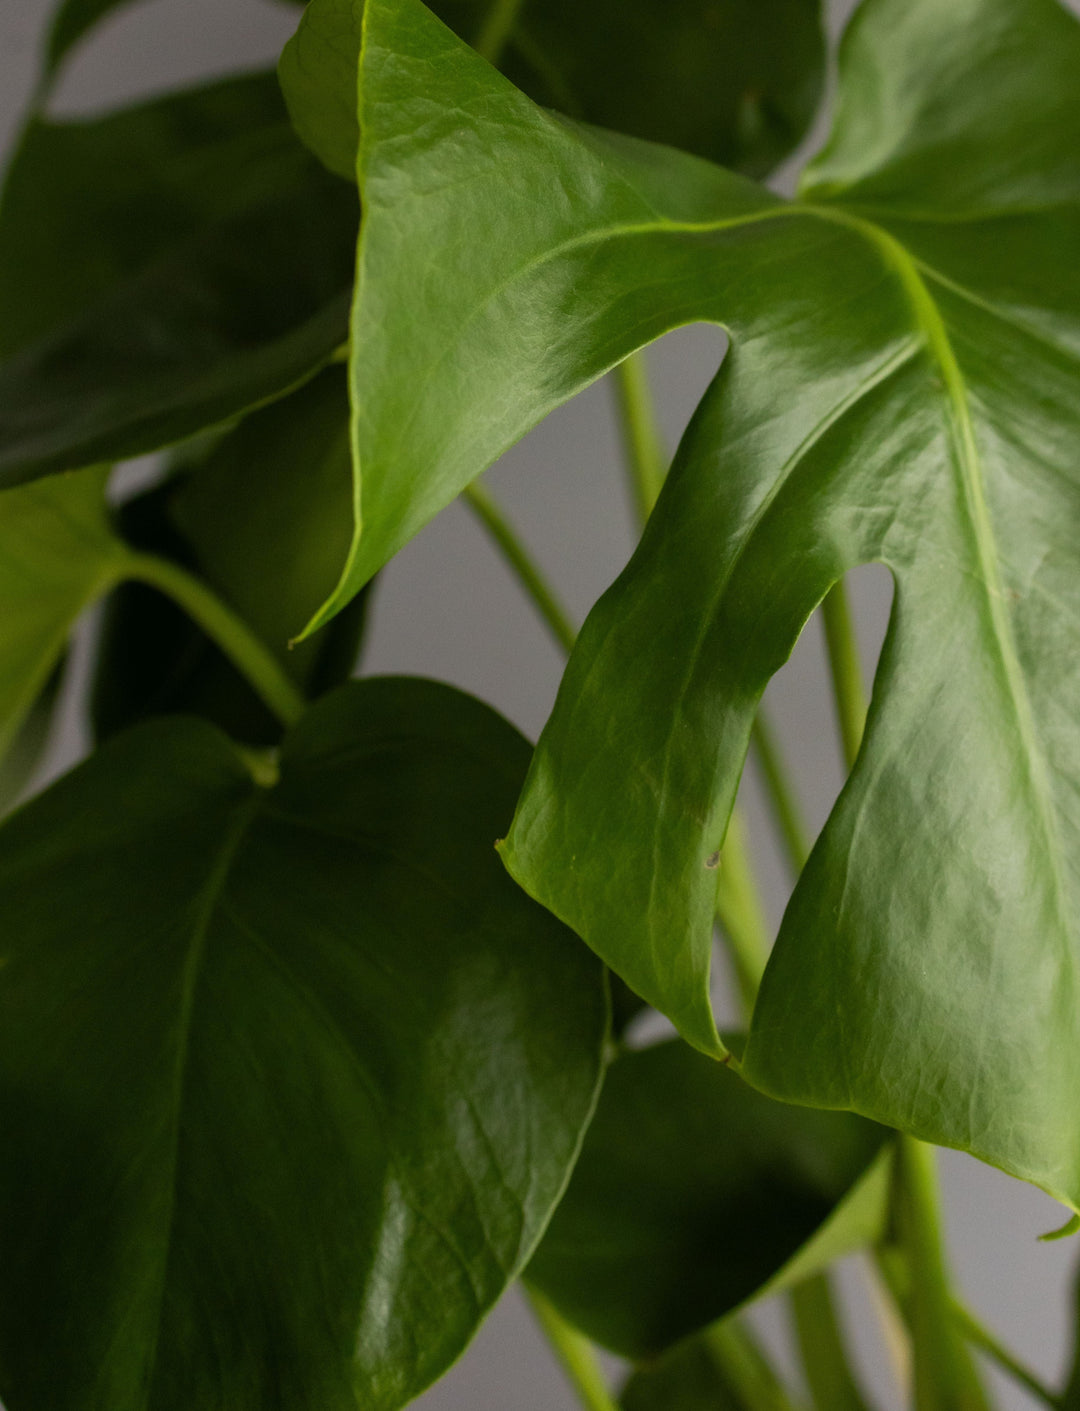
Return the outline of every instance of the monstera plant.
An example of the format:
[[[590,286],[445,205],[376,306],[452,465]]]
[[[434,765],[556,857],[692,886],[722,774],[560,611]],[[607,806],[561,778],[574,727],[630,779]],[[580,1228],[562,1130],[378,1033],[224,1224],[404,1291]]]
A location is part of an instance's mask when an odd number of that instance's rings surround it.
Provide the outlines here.
[[[909,1403],[920,1411],[984,1411],[987,1356],[1050,1407],[1080,1408],[1080,1375],[1061,1391],[1043,1385],[962,1305],[944,1255],[932,1144],[962,1149],[1057,1198],[1067,1234],[1080,1215],[1080,23],[1058,0],[862,0],[838,48],[830,133],[789,200],[761,182],[808,132],[829,61],[814,0],[310,0],[274,73],[248,73],[77,122],[55,117],[50,94],[71,53],[122,0],[65,0],[0,201],[0,1100],[0,1399],[7,1411],[397,1411],[455,1362],[496,1300],[520,1278],[587,1411],[867,1411],[828,1271],[842,1254],[867,1251],[889,1334],[910,1352]],[[487,705],[437,681],[355,675],[369,587],[396,552],[458,495],[466,498],[569,655],[557,701],[535,749]],[[619,389],[641,543],[576,635],[514,526],[477,478],[547,413],[608,372]],[[761,695],[820,609],[850,776],[811,847]],[[720,324],[730,345],[666,472],[640,349],[671,328]],[[101,603],[86,701],[96,747],[58,783],[34,790],[74,624]],[[796,885],[773,945],[735,797],[749,750],[757,750]],[[895,584],[891,619],[867,711],[844,579],[866,563],[884,564]],[[789,1302],[804,1376],[794,1390],[755,1337],[746,1308],[776,1293]],[[720,1032],[709,995],[716,931],[733,958],[746,1023]],[[158,451],[151,487],[118,496],[113,466]],[[630,1364],[620,1385],[599,1370],[597,1344]]]

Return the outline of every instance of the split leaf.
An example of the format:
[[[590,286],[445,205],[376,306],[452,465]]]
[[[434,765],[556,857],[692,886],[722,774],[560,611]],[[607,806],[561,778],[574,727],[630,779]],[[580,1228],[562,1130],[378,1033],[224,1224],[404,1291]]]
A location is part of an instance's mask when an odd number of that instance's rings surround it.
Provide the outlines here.
[[[743,1075],[781,1099],[856,1111],[929,1140],[966,1149],[1080,1207],[1078,999],[1080,992],[1080,489],[1076,457],[1080,419],[1080,27],[1054,0],[866,0],[842,46],[836,130],[795,203],[687,155],[579,126],[536,107],[413,0],[369,0],[361,85],[361,277],[352,344],[362,525],[330,615],[418,529],[547,412],[653,337],[695,319],[725,324],[733,346],[692,421],[638,553],[584,625],[502,855],[515,876],[704,1051],[723,1054],[707,997],[717,868],[758,700],[831,584],[857,564],[880,560],[893,573],[897,596],[861,754],[790,903],[752,1021]],[[455,277],[430,279],[433,250]]]
[[[6,1273],[0,1292],[0,1395],[8,1407],[265,1410],[268,1405],[387,1411],[413,1398],[456,1358],[495,1299],[528,1259],[566,1180],[598,1089],[607,1015],[602,969],[585,948],[506,877],[490,845],[512,811],[529,746],[486,706],[438,684],[387,679],[346,686],[313,707],[285,741],[276,784],[268,761],[256,761],[257,785],[238,751],[213,726],[193,720],[152,721],[117,738],[0,828],[0,1101],[6,1156],[0,1167],[0,1234]]]

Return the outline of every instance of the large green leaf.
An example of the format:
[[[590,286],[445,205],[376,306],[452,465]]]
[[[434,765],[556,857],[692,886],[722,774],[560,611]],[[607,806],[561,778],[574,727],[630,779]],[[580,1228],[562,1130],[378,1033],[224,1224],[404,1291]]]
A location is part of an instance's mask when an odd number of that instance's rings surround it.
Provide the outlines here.
[[[103,498],[107,468],[99,468],[0,493],[0,615],[0,759],[13,744],[64,653],[71,628],[82,611],[123,577],[128,552],[112,532]]]
[[[273,74],[223,81],[86,122],[32,121],[9,172],[0,209],[0,481],[8,484],[100,459],[115,459],[155,449],[282,393],[321,366],[345,336],[357,217],[354,191],[329,176],[293,135]]]
[[[504,33],[493,0],[438,0],[432,7],[461,36],[486,49],[498,49],[500,68],[535,100],[579,118],[650,140],[667,142],[756,175],[766,172],[798,143],[817,108],[823,71],[823,42],[816,0],[546,0],[522,0]],[[358,140],[356,73],[362,33],[363,0],[312,0],[280,61],[281,82],[298,132],[333,172],[354,178]]]
[[[853,565],[878,559],[892,570],[898,594],[861,755],[794,895],[763,984],[742,1071],[775,1097],[856,1111],[986,1158],[1080,1206],[1077,892],[1080,881],[1080,580],[1076,452],[1080,422],[1080,29],[1053,0],[866,0],[843,47],[837,128],[800,201],[789,204],[703,161],[574,125],[536,108],[412,0],[369,0],[362,78],[362,198],[367,206],[353,347],[363,527],[331,613],[413,533],[546,412],[647,340],[690,319],[724,321],[733,346],[690,426],[639,552],[585,624],[503,854],[515,876],[706,1052],[723,1053],[707,999],[718,849],[722,846],[757,702],[828,587]],[[428,279],[432,249],[441,251],[454,279]]]
[[[528,1278],[578,1327],[594,1340],[634,1360],[647,1360],[753,1298],[780,1290],[883,1234],[888,1205],[889,1163],[879,1158],[887,1132],[852,1115],[785,1107],[755,1092],[726,1069],[676,1039],[644,1050],[623,1053],[612,1065],[573,1179],[528,1270]]]
[[[9,1411],[309,1408],[378,1411],[410,1400],[457,1356],[486,1311],[530,1255],[565,1181],[597,1090],[607,1017],[602,969],[573,936],[520,892],[499,866],[490,843],[509,816],[529,753],[526,742],[482,704],[438,684],[389,679],[346,686],[314,707],[284,743],[279,783],[258,787],[233,746],[212,726],[187,719],[149,723],[119,737],[0,829],[0,1106],[5,1154],[0,1166],[0,1394]]]
[[[134,548],[169,558],[201,576],[236,611],[278,658],[279,664],[310,699],[345,681],[356,665],[368,596],[365,592],[323,633],[290,649],[290,642],[335,581],[348,545],[352,501],[348,427],[349,410],[343,367],[325,369],[292,395],[250,415],[191,468],[124,505],[119,516],[122,529]],[[135,582],[125,583],[110,597],[98,660],[94,699],[95,727],[104,736],[153,714],[196,713],[215,722],[236,739],[270,745],[281,737],[281,724],[221,651],[184,612],[155,589]]]

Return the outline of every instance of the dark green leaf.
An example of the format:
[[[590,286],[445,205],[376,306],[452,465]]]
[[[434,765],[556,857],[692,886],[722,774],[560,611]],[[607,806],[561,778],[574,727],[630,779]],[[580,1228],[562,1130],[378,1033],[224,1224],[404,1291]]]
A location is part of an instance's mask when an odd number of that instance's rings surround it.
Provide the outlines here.
[[[264,1411],[270,1406],[375,1411],[409,1401],[456,1357],[486,1311],[529,1256],[564,1183],[597,1089],[607,1014],[601,969],[574,937],[521,894],[499,866],[490,842],[505,825],[530,751],[487,707],[435,683],[385,680],[347,686],[314,707],[285,742],[278,784],[257,788],[233,746],[209,724],[188,720],[149,723],[118,738],[0,829],[0,1103],[6,1156],[0,1167],[0,1394],[9,1408]]]
[[[126,550],[112,532],[103,498],[107,468],[99,468],[0,493],[0,598],[4,625],[0,635],[0,760],[11,748],[64,653],[71,627],[83,610],[122,578],[125,568]]]
[[[523,0],[499,50],[498,63],[514,82],[537,101],[579,118],[634,135],[671,144],[753,174],[764,174],[795,146],[810,122],[819,100],[823,70],[823,42],[815,0],[534,0]],[[280,76],[297,131],[331,170],[351,179],[355,176],[358,143],[357,78],[364,0],[312,0],[281,59]],[[436,0],[432,8],[464,38],[488,48],[491,0]]]
[[[800,202],[787,203],[705,162],[576,126],[537,109],[412,0],[369,0],[362,82],[364,228],[353,349],[364,532],[329,615],[414,532],[543,415],[641,344],[688,320],[724,321],[733,347],[692,422],[640,549],[582,631],[503,855],[515,876],[702,1049],[722,1054],[707,997],[717,871],[710,861],[723,842],[758,699],[829,586],[854,565],[879,559],[894,573],[898,596],[861,755],[790,904],[750,1030],[744,1073],[773,1096],[861,1113],[985,1158],[1080,1206],[1080,1115],[1074,1102],[1080,907],[1080,579],[1076,447],[1080,434],[1080,29],[1053,0],[866,0],[842,53],[838,127]],[[427,278],[434,249],[455,278]]]
[[[575,1325],[597,1342],[635,1360],[649,1359],[762,1293],[774,1291],[881,1235],[888,1203],[888,1164],[873,1166],[888,1133],[852,1115],[785,1107],[754,1092],[728,1070],[678,1040],[619,1056],[613,1063],[571,1184],[529,1268],[528,1277]]]
[[[294,394],[248,417],[189,471],[131,501],[120,514],[125,537],[135,548],[167,557],[204,577],[275,653],[284,669],[311,699],[345,681],[357,662],[368,594],[361,594],[325,633],[290,650],[289,643],[333,585],[347,550],[351,529],[351,483],[348,430],[349,411],[343,367],[326,370]],[[257,744],[275,744],[282,726],[215,644],[171,601],[141,583],[126,583],[110,599],[97,670],[94,714],[98,735],[107,735],[153,714],[194,713],[214,721],[235,738]]]
[[[255,75],[160,99],[91,122],[32,122],[10,170],[0,211],[0,433],[0,482],[9,484],[98,459],[116,459],[158,448],[280,394],[318,369],[344,339],[356,225],[355,192],[329,177],[294,138],[273,75]]]

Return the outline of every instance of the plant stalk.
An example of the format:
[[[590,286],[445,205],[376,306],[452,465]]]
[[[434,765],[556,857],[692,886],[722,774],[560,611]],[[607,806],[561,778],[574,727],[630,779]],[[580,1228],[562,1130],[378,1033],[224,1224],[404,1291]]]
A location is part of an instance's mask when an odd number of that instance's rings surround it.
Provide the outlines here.
[[[744,1010],[747,1016],[751,1014],[768,958],[771,940],[747,845],[745,825],[738,811],[733,811],[719,862],[716,902],[717,916],[728,940]]]
[[[480,55],[493,65],[497,65],[512,31],[522,4],[522,0],[493,0],[473,46]]]
[[[614,383],[619,412],[619,421],[635,510],[640,524],[645,525],[652,511],[666,475],[668,461],[648,380],[647,364],[644,351],[638,351],[628,357],[615,368]]]
[[[749,1329],[737,1317],[729,1317],[712,1325],[700,1335],[722,1379],[731,1389],[741,1405],[757,1411],[795,1411],[795,1405],[763,1354]]]
[[[530,553],[491,495],[478,481],[474,481],[463,491],[463,498],[483,525],[539,612],[555,639],[567,654],[572,650],[577,634],[567,614]]]
[[[523,1285],[539,1324],[569,1378],[584,1411],[619,1411],[589,1340],[569,1324],[543,1295],[527,1285]]]
[[[763,774],[770,805],[791,871],[797,877],[804,867],[810,851],[809,833],[798,798],[790,783],[789,774],[776,736],[762,706],[755,717],[752,739]]]
[[[826,1275],[819,1274],[794,1287],[789,1294],[797,1338],[808,1383],[816,1407],[823,1411],[867,1411],[867,1405],[853,1376],[841,1335],[831,1288]]]
[[[268,707],[286,727],[296,723],[306,708],[306,701],[272,653],[239,616],[199,579],[173,563],[150,554],[132,554],[124,563],[125,576],[158,589],[181,606],[220,648]]]
[[[946,1266],[941,1229],[940,1195],[934,1148],[907,1134],[900,1134],[897,1168],[896,1211],[902,1246],[906,1255],[910,1274],[907,1309],[913,1344],[914,1411],[988,1411],[989,1404],[969,1352],[954,1321],[954,1299]]]
[[[853,767],[861,743],[867,711],[867,702],[862,680],[861,667],[848,596],[843,580],[838,580],[826,596],[822,607],[823,621],[832,676],[837,717],[844,758],[848,769]]]

